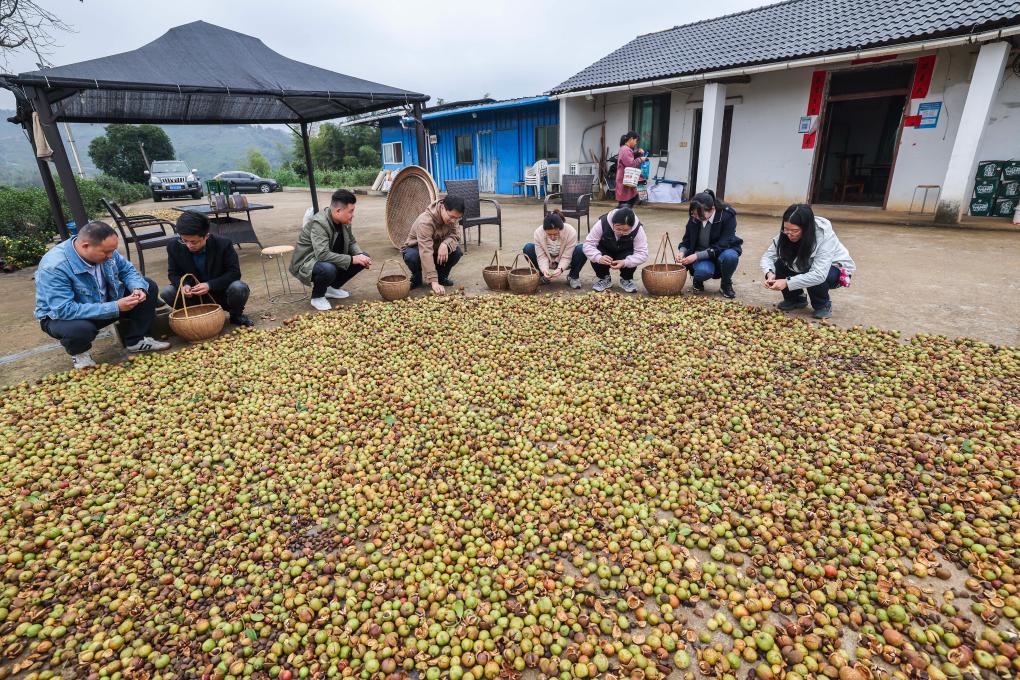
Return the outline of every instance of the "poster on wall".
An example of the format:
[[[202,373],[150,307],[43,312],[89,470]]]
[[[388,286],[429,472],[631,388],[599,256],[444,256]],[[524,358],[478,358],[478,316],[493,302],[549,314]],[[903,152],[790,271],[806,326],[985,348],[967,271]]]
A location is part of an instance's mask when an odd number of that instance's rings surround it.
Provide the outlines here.
[[[920,122],[917,126],[918,129],[931,128],[936,128],[937,126],[942,106],[942,101],[935,102],[923,102],[918,105],[918,115],[920,118]]]

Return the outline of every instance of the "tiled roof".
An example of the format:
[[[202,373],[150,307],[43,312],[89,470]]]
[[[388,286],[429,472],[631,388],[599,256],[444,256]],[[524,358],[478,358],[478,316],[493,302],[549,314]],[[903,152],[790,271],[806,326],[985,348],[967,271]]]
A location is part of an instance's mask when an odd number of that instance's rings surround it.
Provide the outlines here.
[[[789,0],[759,8],[640,36],[553,88],[551,93],[588,89],[632,82],[636,82],[895,44],[929,38],[968,34],[1020,22],[1020,0],[913,0],[909,2],[895,2],[888,0]]]

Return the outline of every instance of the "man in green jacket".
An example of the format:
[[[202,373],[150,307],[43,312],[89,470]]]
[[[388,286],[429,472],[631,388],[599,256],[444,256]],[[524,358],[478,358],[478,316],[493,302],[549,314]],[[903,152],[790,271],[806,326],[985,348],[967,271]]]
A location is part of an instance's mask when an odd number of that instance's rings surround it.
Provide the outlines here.
[[[305,285],[312,285],[311,305],[317,310],[324,311],[331,309],[329,298],[340,299],[349,297],[350,293],[340,287],[363,270],[371,267],[372,261],[356,242],[351,226],[355,210],[356,197],[350,190],[339,189],[333,193],[330,206],[309,218],[303,226],[293,254],[290,272]]]

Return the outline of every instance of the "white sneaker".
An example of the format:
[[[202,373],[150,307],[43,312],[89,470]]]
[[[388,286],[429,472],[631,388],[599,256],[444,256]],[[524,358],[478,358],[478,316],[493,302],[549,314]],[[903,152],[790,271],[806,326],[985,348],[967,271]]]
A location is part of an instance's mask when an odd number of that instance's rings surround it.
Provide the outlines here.
[[[166,350],[170,347],[170,343],[156,340],[148,335],[132,345],[125,347],[126,351],[130,353],[135,353]]]
[[[89,351],[87,351],[73,356],[72,357],[73,368],[77,370],[94,367],[97,365]]]
[[[325,298],[340,299],[344,299],[350,297],[350,293],[343,289],[338,289],[331,287],[327,287],[325,294]]]
[[[624,279],[620,279],[619,285],[621,289],[625,292],[629,293],[633,293],[637,292],[637,287],[633,280]]]
[[[310,300],[311,306],[317,310],[322,311],[328,311],[332,309],[330,302],[324,297],[320,297],[316,298],[311,298]]]
[[[597,279],[593,286],[593,290],[597,292],[602,292],[612,287],[612,280],[609,276]]]
[[[579,278],[573,278],[568,276],[568,284],[571,289],[581,289],[581,284]]]

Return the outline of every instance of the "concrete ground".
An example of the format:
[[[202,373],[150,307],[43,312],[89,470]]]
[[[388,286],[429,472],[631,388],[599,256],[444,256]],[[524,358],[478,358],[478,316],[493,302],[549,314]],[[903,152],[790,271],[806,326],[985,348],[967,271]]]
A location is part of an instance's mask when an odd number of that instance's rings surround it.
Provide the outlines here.
[[[871,325],[902,331],[906,336],[923,333],[970,337],[996,344],[1020,345],[1020,233],[917,227],[833,220],[835,229],[856,261],[859,270],[850,288],[833,291],[833,323],[844,326]],[[40,329],[34,318],[34,269],[0,275],[0,318],[4,323],[0,341],[0,385],[35,379],[70,368],[68,357]],[[779,227],[778,217],[746,216],[739,218],[738,234],[744,239],[744,253],[734,282],[738,297],[732,304],[774,305],[781,297],[762,288],[758,259]],[[255,213],[252,219],[263,245],[294,244],[302,217],[310,202],[307,192],[288,191],[268,197],[276,209]],[[288,317],[312,311],[307,302],[269,305],[257,246],[245,245],[239,252],[244,280],[250,284],[253,293],[247,311],[260,327],[276,326]],[[399,252],[390,245],[385,228],[385,198],[361,195],[355,217],[355,231],[362,246],[371,254],[378,268],[388,258],[400,259]],[[503,206],[503,246],[499,257],[508,263],[541,222],[541,203],[518,199]],[[452,276],[467,296],[488,292],[480,274],[498,246],[494,227],[485,225],[480,248],[475,237]],[[638,213],[647,228],[652,251],[666,230],[676,243],[685,220],[684,211],[639,208]],[[353,297],[335,305],[379,300],[375,270],[361,274],[347,286]],[[164,253],[147,251],[147,274],[161,285],[166,282]],[[114,361],[124,356],[111,336],[96,341],[95,353],[98,360]],[[170,201],[157,205],[146,202],[130,205],[130,213],[170,208],[179,203]],[[540,292],[574,294],[564,283],[544,286]],[[584,294],[589,294],[594,275],[589,266],[583,271]],[[708,282],[705,295],[718,296],[718,281]],[[328,201],[328,192],[320,192],[320,204]],[[810,308],[796,313],[810,320]],[[689,282],[684,294],[693,294]],[[412,295],[427,295],[424,288]],[[185,344],[174,337],[175,347]]]

